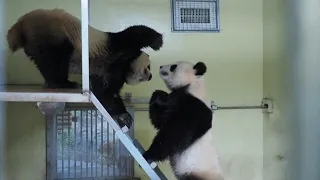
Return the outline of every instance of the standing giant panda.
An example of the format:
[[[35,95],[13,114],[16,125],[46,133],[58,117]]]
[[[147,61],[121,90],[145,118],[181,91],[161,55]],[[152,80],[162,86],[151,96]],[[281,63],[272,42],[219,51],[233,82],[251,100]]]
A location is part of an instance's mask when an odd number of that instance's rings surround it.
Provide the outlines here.
[[[152,77],[150,70],[150,61],[148,55],[140,49],[150,47],[155,51],[159,50],[163,45],[162,35],[149,27],[142,25],[136,25],[127,28],[119,32],[104,32],[89,26],[89,49],[90,79],[92,91],[111,115],[119,116],[129,128],[133,120],[126,110],[121,98],[119,94],[124,84],[135,85],[141,82],[150,81]],[[49,10],[41,9],[37,9],[23,15],[17,21],[8,31],[7,36],[8,46],[13,53],[19,49],[22,48],[27,56],[34,62],[45,80],[45,88],[74,88],[79,87],[77,83],[68,80],[69,73],[78,74],[82,74],[81,61],[81,22],[79,19],[62,9],[55,9]]]
[[[163,161],[169,158],[171,165],[176,176],[179,180],[223,180],[222,171],[219,164],[218,155],[215,148],[210,130],[212,129],[212,113],[209,101],[206,101],[206,92],[204,80],[202,76],[206,73],[206,65],[201,62],[194,64],[188,62],[180,61],[173,64],[160,66],[160,75],[167,87],[171,90],[170,94],[160,90],[156,90],[152,95],[149,106],[149,114],[152,124],[158,131],[150,147],[143,155],[146,160],[150,162],[155,161]]]

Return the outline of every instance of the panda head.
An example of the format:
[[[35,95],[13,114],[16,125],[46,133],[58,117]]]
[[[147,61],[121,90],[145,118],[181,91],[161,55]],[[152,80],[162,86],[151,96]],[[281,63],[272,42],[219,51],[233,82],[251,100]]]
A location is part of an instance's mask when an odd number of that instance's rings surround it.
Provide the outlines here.
[[[150,62],[149,55],[142,51],[141,52],[140,56],[133,61],[130,65],[130,71],[127,73],[126,78],[126,83],[130,85],[135,85],[141,82],[150,81],[152,78],[152,74],[150,70]]]
[[[198,82],[198,78],[205,74],[207,69],[206,65],[202,62],[199,62],[195,64],[189,63],[191,62],[181,61],[177,61],[177,62],[170,64],[160,66],[160,68],[159,73],[161,78],[165,83],[166,85],[171,91],[182,87],[187,87],[185,86],[191,85],[196,82]]]

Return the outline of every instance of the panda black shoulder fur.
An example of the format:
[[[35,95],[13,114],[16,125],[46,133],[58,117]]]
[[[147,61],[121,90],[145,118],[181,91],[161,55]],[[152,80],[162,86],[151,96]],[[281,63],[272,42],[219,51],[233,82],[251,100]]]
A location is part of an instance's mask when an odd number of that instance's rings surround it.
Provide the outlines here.
[[[125,83],[132,85],[151,80],[152,76],[150,69],[150,61],[148,55],[140,49],[150,47],[156,51],[160,49],[163,43],[162,34],[144,25],[135,25],[118,32],[104,32],[89,26],[89,45],[90,67],[90,80],[93,92],[111,114],[128,116],[122,101],[119,95],[121,89]],[[77,83],[68,80],[69,74],[82,74],[81,61],[81,53],[82,49],[81,38],[81,22],[79,19],[62,9],[53,9],[49,10],[43,9],[36,9],[21,16],[13,26],[8,30],[7,37],[8,45],[11,51],[14,52],[21,48],[24,49],[25,54],[35,63],[45,81],[45,88],[74,88],[79,87]]]
[[[167,86],[171,93],[169,94],[161,90],[156,90],[152,95],[149,106],[149,114],[152,124],[158,131],[150,147],[143,155],[147,161],[163,161],[169,158],[171,165],[176,176],[179,180],[224,180],[219,163],[218,156],[213,141],[212,135],[210,131],[212,127],[212,113],[209,101],[206,100],[206,91],[203,76],[206,72],[206,65],[200,61],[194,65],[190,62],[180,61],[176,63],[160,66],[160,76]]]

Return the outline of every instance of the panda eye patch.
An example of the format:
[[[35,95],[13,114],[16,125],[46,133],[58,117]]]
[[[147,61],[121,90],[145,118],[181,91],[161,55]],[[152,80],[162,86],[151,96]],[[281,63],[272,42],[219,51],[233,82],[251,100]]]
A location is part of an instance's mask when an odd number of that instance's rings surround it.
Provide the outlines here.
[[[170,70],[171,72],[175,70],[177,67],[177,65],[172,65],[170,68]]]
[[[150,71],[150,65],[149,65],[147,67]]]

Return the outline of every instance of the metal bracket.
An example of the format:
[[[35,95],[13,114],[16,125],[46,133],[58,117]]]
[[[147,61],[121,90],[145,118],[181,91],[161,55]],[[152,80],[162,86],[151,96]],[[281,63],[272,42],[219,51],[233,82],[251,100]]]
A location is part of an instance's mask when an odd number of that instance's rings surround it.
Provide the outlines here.
[[[41,112],[43,114],[47,116],[51,115],[53,116],[60,112],[62,112],[65,107],[65,103],[63,102],[38,102],[37,101],[36,106]]]
[[[273,100],[270,98],[267,97],[263,98],[263,99],[261,103],[261,106],[265,107],[267,107],[263,109],[263,113],[273,113]]]
[[[211,108],[213,113],[215,113],[213,112],[219,108],[215,105],[214,101],[211,101]]]

